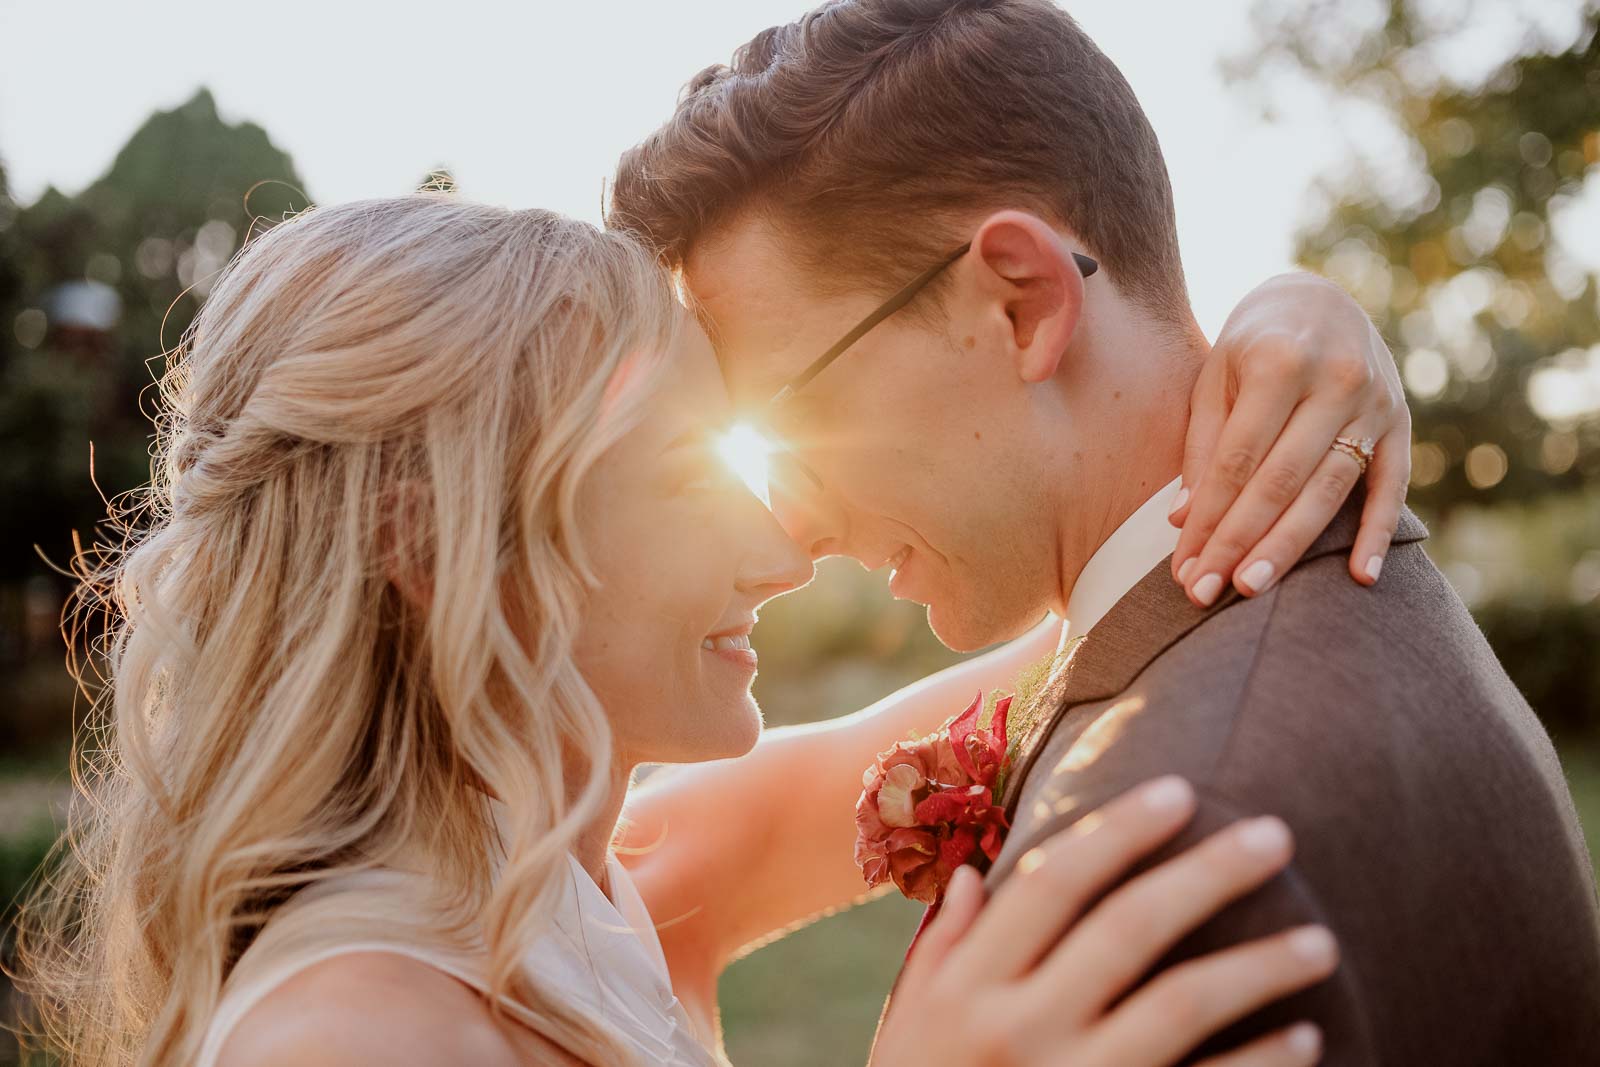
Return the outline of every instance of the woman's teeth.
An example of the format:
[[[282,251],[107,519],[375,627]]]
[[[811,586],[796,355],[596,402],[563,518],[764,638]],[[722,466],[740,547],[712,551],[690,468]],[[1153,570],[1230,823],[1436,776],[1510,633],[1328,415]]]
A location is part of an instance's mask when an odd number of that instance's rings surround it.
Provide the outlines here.
[[[705,638],[702,643],[702,649],[715,651],[734,650],[750,650],[752,646],[749,635],[735,635],[737,636],[713,637]]]

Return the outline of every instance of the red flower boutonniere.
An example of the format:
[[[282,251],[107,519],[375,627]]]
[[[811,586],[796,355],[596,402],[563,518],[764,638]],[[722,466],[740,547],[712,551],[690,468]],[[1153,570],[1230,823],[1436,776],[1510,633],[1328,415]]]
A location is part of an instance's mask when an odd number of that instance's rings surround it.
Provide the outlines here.
[[[937,906],[955,870],[971,861],[986,865],[999,855],[1009,825],[1003,809],[994,802],[1010,760],[1006,729],[1011,696],[998,700],[988,729],[977,726],[983,703],[981,692],[967,709],[929,737],[899,742],[879,755],[863,776],[864,789],[856,808],[857,839],[854,858],[870,888],[891,880],[909,898]]]

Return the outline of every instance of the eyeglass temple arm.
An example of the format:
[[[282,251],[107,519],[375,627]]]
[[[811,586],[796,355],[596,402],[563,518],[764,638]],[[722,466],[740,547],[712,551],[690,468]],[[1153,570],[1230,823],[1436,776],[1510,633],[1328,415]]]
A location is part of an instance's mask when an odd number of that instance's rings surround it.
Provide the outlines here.
[[[936,276],[970,251],[970,242],[961,246],[944,259],[917,276],[783,387],[769,402],[773,405],[780,404],[811,381],[824,369],[881,322],[908,304]],[[1072,256],[1083,277],[1087,278],[1098,271],[1098,262],[1090,257],[1074,252]]]

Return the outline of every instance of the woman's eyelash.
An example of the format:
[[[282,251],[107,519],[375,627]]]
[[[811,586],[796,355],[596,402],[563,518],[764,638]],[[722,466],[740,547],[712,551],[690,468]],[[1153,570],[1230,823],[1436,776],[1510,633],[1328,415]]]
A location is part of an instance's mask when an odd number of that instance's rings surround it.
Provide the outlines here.
[[[679,479],[678,483],[679,491],[711,491],[723,488],[735,479],[731,471],[726,470],[723,464],[711,459],[702,465],[697,464],[694,470]]]

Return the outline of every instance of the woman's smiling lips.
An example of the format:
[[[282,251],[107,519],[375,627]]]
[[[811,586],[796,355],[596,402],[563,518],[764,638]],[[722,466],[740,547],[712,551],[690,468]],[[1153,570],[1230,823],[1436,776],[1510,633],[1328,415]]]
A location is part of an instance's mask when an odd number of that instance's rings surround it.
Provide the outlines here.
[[[744,668],[753,669],[757,666],[758,657],[751,645],[750,634],[750,627],[746,626],[738,630],[707,636],[701,643],[702,650],[730,663]]]

